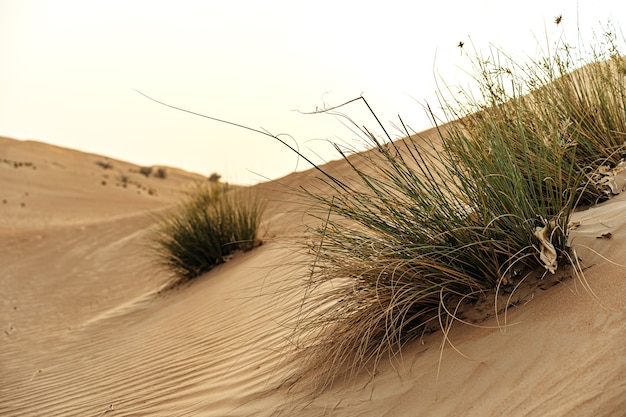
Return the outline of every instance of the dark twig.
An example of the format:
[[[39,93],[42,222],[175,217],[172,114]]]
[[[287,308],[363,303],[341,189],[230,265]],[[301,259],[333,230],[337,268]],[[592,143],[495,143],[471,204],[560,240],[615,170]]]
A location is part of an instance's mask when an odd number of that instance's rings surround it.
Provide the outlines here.
[[[345,185],[340,181],[322,169],[299,151],[298,149],[289,144],[278,136],[271,133],[266,130],[257,129],[241,124],[214,117],[182,108],[157,100],[138,90],[134,89],[139,94],[152,101],[167,107],[180,111],[205,118],[222,123],[230,125],[257,133],[269,137],[278,141],[282,144],[287,147],[297,155],[330,180],[345,190]],[[337,108],[363,97],[359,97],[334,108]]]

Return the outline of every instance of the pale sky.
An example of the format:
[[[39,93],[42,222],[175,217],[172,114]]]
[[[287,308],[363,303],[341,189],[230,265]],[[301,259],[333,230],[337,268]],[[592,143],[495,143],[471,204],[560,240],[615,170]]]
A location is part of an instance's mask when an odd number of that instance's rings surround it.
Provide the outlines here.
[[[357,137],[333,116],[300,113],[343,102],[363,94],[385,124],[397,122],[397,113],[416,131],[431,127],[422,106],[427,102],[435,105],[435,72],[450,80],[463,80],[459,67],[468,62],[457,46],[460,40],[486,51],[492,43],[513,54],[533,54],[565,32],[570,42],[576,42],[578,28],[586,39],[610,19],[619,26],[626,17],[626,7],[616,0],[535,0],[523,1],[481,0],[400,1],[282,0],[165,1],[151,0],[0,0],[0,135],[21,139],[33,139],[146,165],[174,166],[205,175],[218,171],[228,181],[246,184],[279,177],[309,166],[282,145],[269,138],[158,105],[137,94],[134,89],[175,106],[278,134],[290,134],[294,145],[316,162],[338,157],[327,141],[356,143]],[[360,124],[375,126],[359,104],[342,109]],[[554,26],[554,18],[563,15],[562,26]]]

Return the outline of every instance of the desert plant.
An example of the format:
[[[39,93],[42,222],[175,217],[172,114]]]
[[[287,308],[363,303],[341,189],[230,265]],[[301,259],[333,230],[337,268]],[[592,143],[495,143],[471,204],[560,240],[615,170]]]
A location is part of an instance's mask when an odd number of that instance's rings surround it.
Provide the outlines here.
[[[442,127],[437,142],[410,136],[402,142],[383,141],[368,133],[367,139],[375,150],[348,158],[343,152],[356,177],[349,182],[325,181],[333,192],[308,194],[321,205],[321,227],[312,229],[311,252],[317,257],[308,282],[309,291],[297,318],[299,331],[309,336],[299,341],[303,348],[298,358],[304,361],[303,375],[315,368],[315,389],[323,389],[339,375],[349,376],[370,365],[374,367],[383,356],[396,354],[404,343],[437,326],[444,306],[462,299],[470,300],[504,285],[513,285],[538,267],[553,274],[559,265],[571,261],[567,244],[569,216],[574,208],[582,174],[573,168],[575,147],[548,145],[543,142],[523,143],[521,149],[531,156],[525,160],[518,155],[520,148],[509,146],[509,137],[492,136],[480,146],[463,136],[452,136]],[[558,173],[559,182],[550,178]]]
[[[153,167],[145,166],[139,168],[138,172],[146,177],[149,177],[151,174],[153,170]]]
[[[477,53],[470,61],[476,88],[479,92],[478,98],[464,89],[459,93],[447,86],[441,89],[441,105],[448,120],[458,120],[452,127],[453,134],[478,143],[484,142],[485,138],[495,134],[510,138],[509,146],[520,147],[523,141],[518,139],[523,136],[529,141],[559,142],[553,146],[576,147],[574,169],[587,173],[579,189],[581,202],[586,205],[608,197],[615,191],[606,185],[611,179],[607,178],[626,156],[626,64],[621,55],[614,29],[607,28],[603,41],[592,44],[590,53],[580,47],[575,55],[565,40],[560,40],[554,47],[554,51],[534,60],[519,62],[499,49],[491,48],[487,59]],[[517,156],[528,158],[520,148]]]
[[[101,168],[105,170],[112,169],[113,167],[111,163],[107,161],[97,161],[96,164],[101,167]]]
[[[162,167],[158,167],[154,175],[157,178],[163,179],[167,178],[167,172],[166,168]]]
[[[224,262],[230,254],[238,250],[249,251],[261,242],[257,235],[264,206],[262,202],[245,190],[228,188],[217,184],[196,187],[177,210],[172,214],[161,219],[154,239],[158,261],[174,274],[176,283],[194,278]]]
[[[332,191],[307,193],[320,204],[320,226],[312,230],[310,249],[315,258],[302,307],[297,316],[297,341],[302,348],[296,359],[304,363],[295,379],[314,383],[313,388],[320,391],[340,375],[348,377],[371,365],[373,369],[385,354],[393,357],[406,342],[435,327],[444,325],[458,300],[470,301],[508,285],[513,292],[517,284],[538,269],[554,274],[559,266],[576,264],[568,244],[570,214],[581,204],[591,204],[606,196],[604,172],[619,168],[624,155],[625,105],[623,63],[612,46],[612,58],[574,69],[568,46],[561,46],[557,55],[520,65],[498,50],[489,59],[475,59],[479,96],[463,90],[460,98],[441,102],[447,117],[444,127],[433,117],[439,134],[436,141],[413,135],[405,128],[406,139],[394,143],[382,124],[375,118],[385,135],[381,140],[364,128],[360,129],[373,151],[349,157],[340,147],[336,147],[352,168],[353,178],[345,181],[328,176],[324,181]]]

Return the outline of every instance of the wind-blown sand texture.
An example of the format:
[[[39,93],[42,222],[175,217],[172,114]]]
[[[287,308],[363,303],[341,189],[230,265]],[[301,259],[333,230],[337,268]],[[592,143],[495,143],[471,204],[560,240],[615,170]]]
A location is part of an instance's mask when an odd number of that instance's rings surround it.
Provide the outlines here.
[[[493,317],[476,327],[454,324],[443,351],[441,331],[408,345],[396,362],[383,364],[373,379],[366,375],[351,385],[338,384],[317,398],[308,398],[280,384],[295,366],[288,361],[290,329],[283,324],[296,310],[301,300],[274,293],[277,288],[306,276],[309,258],[294,249],[293,239],[302,229],[304,215],[300,200],[284,186],[317,188],[314,171],[293,174],[281,180],[256,186],[268,202],[263,229],[265,244],[251,252],[239,255],[185,287],[159,293],[169,275],[154,263],[148,244],[156,214],[174,205],[193,182],[207,179],[168,167],[166,179],[142,176],[132,164],[39,143],[0,138],[0,415],[9,416],[325,416],[626,416],[626,266],[626,230],[626,194],[576,215],[573,244],[584,264],[586,278],[594,295],[574,278],[537,288],[527,301],[509,309],[506,316]],[[346,170],[342,161],[327,165],[334,171]]]

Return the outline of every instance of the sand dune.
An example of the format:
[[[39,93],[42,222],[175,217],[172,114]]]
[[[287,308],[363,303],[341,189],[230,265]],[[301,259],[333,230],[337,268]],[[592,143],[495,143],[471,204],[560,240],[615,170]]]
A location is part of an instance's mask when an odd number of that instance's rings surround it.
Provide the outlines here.
[[[172,206],[199,176],[168,168],[166,178],[145,177],[131,164],[38,143],[0,138],[0,338],[0,416],[253,416],[286,415],[321,416],[626,416],[626,278],[626,238],[625,195],[574,216],[580,225],[574,232],[573,243],[584,264],[589,289],[573,277],[550,288],[537,289],[528,303],[509,309],[507,317],[493,318],[476,327],[455,325],[449,335],[451,343],[441,349],[442,335],[436,332],[408,346],[396,362],[383,364],[373,380],[366,375],[351,386],[337,386],[313,400],[280,384],[294,365],[287,361],[290,330],[284,324],[297,307],[298,297],[286,298],[275,290],[306,275],[308,258],[294,249],[292,238],[300,232],[304,217],[301,202],[284,187],[316,187],[314,171],[301,172],[257,188],[270,201],[265,216],[266,243],[252,252],[241,254],[185,287],[163,293],[159,292],[169,276],[154,263],[147,246],[155,214]],[[345,170],[345,163],[333,162],[330,169]]]

